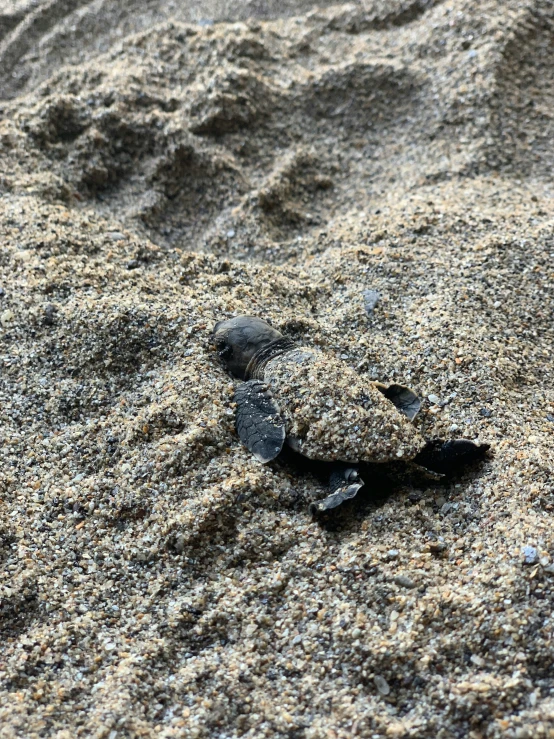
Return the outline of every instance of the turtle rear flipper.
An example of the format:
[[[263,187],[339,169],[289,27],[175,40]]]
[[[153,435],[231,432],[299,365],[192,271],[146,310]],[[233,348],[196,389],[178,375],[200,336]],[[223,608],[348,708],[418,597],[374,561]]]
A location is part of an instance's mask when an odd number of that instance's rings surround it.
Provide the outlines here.
[[[359,490],[363,487],[364,483],[360,476],[356,467],[339,467],[332,472],[330,479],[330,486],[331,494],[325,498],[311,503],[309,507],[310,513],[315,516],[339,506],[346,501],[355,497]]]
[[[435,439],[428,442],[412,461],[416,464],[436,473],[443,474],[448,474],[466,465],[484,458],[486,453],[490,449],[490,444],[478,444],[466,439],[449,440]]]
[[[394,384],[387,386],[381,383],[375,383],[375,385],[380,392],[395,405],[398,410],[406,416],[409,420],[413,420],[421,408],[421,400],[414,391],[409,388],[398,384]]]
[[[236,427],[239,437],[243,443],[252,453],[259,462],[266,463],[274,459],[281,452],[285,438],[285,423],[280,414],[280,410],[271,393],[266,383],[259,380],[251,380],[240,385],[235,392],[234,401],[237,405],[236,412]]]

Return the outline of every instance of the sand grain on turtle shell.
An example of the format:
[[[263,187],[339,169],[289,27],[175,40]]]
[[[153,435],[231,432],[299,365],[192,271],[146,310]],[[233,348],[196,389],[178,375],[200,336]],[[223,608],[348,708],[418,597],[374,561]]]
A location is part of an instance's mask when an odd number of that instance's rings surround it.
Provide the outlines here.
[[[399,412],[367,378],[363,379],[347,365],[334,357],[320,352],[311,352],[309,348],[300,347],[269,360],[263,369],[263,377],[271,387],[285,422],[287,435],[294,439],[294,445],[301,454],[309,458],[330,461],[336,460],[354,462],[365,461],[375,463],[412,459],[425,444],[412,423]]]

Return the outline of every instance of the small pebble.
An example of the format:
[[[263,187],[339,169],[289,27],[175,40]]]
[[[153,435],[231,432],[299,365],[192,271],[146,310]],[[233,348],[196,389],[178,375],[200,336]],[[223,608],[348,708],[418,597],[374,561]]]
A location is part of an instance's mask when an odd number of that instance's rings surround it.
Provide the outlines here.
[[[398,575],[393,578],[393,580],[396,584],[402,587],[409,589],[415,588],[416,584],[413,580],[408,577],[404,575]]]
[[[47,304],[44,309],[44,313],[43,324],[50,326],[54,324],[54,320],[57,310],[55,306],[51,304]]]
[[[367,289],[362,292],[362,294],[364,301],[364,309],[368,316],[372,314],[382,295],[378,291],[371,289]]]
[[[427,396],[429,401],[430,402],[435,405],[439,405],[440,403],[441,402],[439,397],[435,394],[431,394]]]
[[[2,323],[2,325],[7,325],[12,322],[14,318],[14,314],[12,310],[8,309],[7,309],[0,314],[0,323]]]
[[[438,542],[433,542],[429,543],[428,548],[429,551],[433,553],[441,553],[445,551],[447,547],[445,543],[444,542],[436,541]]]
[[[528,545],[523,547],[524,564],[529,565],[533,565],[537,563],[539,558],[538,552],[536,548]]]
[[[384,677],[380,675],[374,675],[374,682],[376,687],[378,691],[381,695],[388,695],[390,692],[390,687],[388,683]]]

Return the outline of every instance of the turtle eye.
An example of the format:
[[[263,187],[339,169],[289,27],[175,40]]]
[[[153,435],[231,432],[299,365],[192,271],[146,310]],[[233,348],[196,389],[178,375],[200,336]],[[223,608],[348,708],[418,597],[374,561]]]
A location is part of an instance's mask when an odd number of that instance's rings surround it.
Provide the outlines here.
[[[233,352],[232,347],[228,345],[225,341],[221,341],[216,344],[216,348],[218,355],[221,359],[225,360],[229,359]]]

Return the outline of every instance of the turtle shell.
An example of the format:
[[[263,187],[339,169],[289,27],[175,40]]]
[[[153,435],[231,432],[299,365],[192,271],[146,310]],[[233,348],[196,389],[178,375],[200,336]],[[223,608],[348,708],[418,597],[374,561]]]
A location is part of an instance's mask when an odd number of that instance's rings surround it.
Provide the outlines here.
[[[287,441],[292,447],[308,458],[329,461],[340,460],[353,463],[363,461],[374,463],[411,459],[425,446],[425,442],[411,422],[372,384],[365,381],[348,366],[332,357],[303,347],[298,347],[268,359],[258,366],[253,375],[269,384],[285,421]]]

